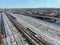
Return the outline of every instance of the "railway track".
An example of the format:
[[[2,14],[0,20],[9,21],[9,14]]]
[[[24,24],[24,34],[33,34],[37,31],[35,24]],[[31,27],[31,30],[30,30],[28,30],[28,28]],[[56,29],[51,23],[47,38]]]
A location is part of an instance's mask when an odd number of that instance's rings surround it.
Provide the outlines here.
[[[60,44],[59,40],[60,38],[58,37],[57,33],[59,34],[58,32],[59,32],[59,30],[60,28],[58,26],[55,27],[55,25],[43,21],[39,21],[39,20],[30,17],[24,16],[23,15],[20,16],[20,15],[15,16],[18,23],[19,22],[19,24],[23,25],[23,27],[27,28],[28,27],[29,28],[28,30],[30,29],[31,30],[37,34],[37,36],[39,39],[42,39],[43,42],[46,41],[46,43],[51,43],[47,45],[55,45],[57,41],[57,45]],[[14,14],[11,14],[11,13],[7,13],[14,16]],[[45,39],[49,39],[47,41]],[[39,26],[39,24],[42,24]],[[33,34],[34,36],[35,34]],[[48,36],[47,38],[46,36]],[[57,36],[58,38],[56,38]],[[29,33],[32,34],[32,33]],[[41,33],[41,36],[40,36]],[[33,27],[33,26],[35,26]],[[42,26],[40,27],[40,26]],[[43,27],[41,28],[41,27]],[[50,27],[48,28],[48,27]],[[47,29],[49,29],[47,30]],[[39,31],[39,30],[41,30]],[[40,33],[38,34],[38,33]],[[45,36],[45,35],[47,35]],[[54,35],[56,35],[54,36]],[[53,38],[51,39],[51,38]],[[34,27],[35,27],[35,28]],[[37,28],[37,29],[36,29]],[[28,31],[29,32],[29,31]],[[58,32],[57,32],[58,31]],[[53,37],[52,37],[53,36]],[[41,38],[40,37],[41,37]],[[45,44],[44,45],[45,45]]]
[[[2,45],[2,35],[1,24],[1,12],[0,14],[0,45]]]
[[[4,39],[5,37],[6,39],[6,36],[4,24],[2,12],[1,15],[1,31]]]
[[[14,26],[11,21],[8,19],[8,17],[3,13],[4,25],[5,25],[5,28],[6,29],[5,32],[6,32],[7,38],[4,39],[4,42],[5,42],[4,45],[5,45],[5,43],[6,43],[6,45],[25,45],[28,44],[22,36],[17,30]],[[7,43],[6,42],[7,42]]]
[[[25,38],[29,41],[30,45],[46,45],[42,42],[34,35],[37,35],[28,28],[25,28],[15,20],[17,19],[11,15],[6,13],[6,15],[10,20],[13,24],[18,30],[18,31],[22,33]]]

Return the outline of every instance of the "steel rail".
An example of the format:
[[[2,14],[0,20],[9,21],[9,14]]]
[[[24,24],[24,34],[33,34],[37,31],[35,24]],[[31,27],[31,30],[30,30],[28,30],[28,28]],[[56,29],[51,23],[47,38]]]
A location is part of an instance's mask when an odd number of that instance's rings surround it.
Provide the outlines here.
[[[12,18],[11,16],[6,14],[8,18],[12,21],[13,25],[21,32],[22,32],[22,33],[25,37],[31,44],[32,45],[44,45],[38,38],[33,35],[32,35],[27,31],[26,30],[23,26],[16,21],[16,18]]]
[[[4,38],[6,38],[5,28],[3,18],[3,16],[1,12],[1,29],[3,37]]]

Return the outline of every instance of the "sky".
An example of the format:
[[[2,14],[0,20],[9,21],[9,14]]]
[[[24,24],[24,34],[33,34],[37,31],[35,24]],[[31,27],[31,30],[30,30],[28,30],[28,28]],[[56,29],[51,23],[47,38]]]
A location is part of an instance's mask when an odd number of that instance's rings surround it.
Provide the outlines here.
[[[0,0],[0,8],[60,8],[60,0]]]

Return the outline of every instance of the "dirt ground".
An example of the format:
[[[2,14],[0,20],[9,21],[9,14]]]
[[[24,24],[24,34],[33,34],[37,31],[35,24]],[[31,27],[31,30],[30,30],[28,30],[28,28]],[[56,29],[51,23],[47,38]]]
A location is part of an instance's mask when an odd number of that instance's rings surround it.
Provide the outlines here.
[[[0,32],[0,45],[2,44],[2,36]]]

